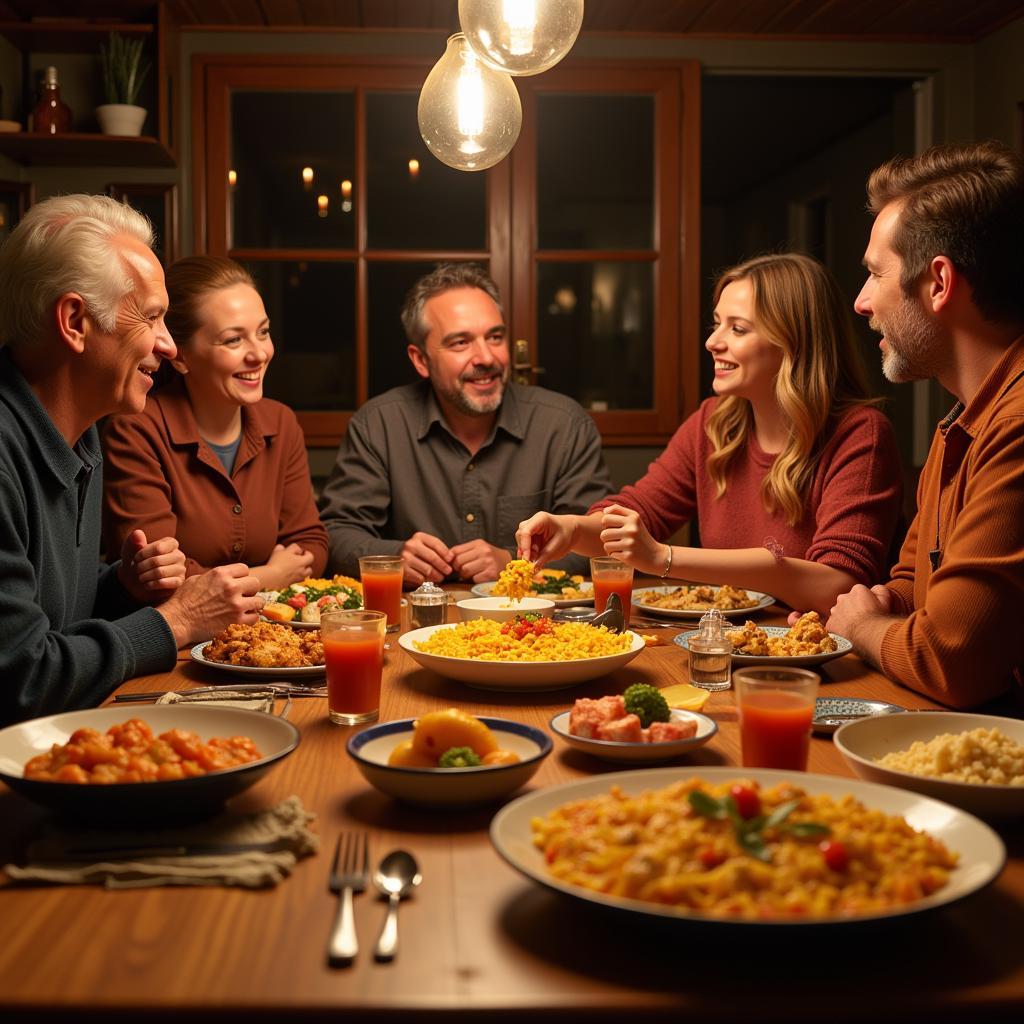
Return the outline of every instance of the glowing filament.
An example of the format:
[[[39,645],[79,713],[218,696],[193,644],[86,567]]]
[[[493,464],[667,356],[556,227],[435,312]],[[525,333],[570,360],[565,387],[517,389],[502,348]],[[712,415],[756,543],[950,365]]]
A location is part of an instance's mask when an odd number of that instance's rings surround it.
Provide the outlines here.
[[[534,35],[537,21],[535,0],[503,0],[503,18],[509,31],[509,51],[512,55],[519,56],[530,53],[534,47]]]

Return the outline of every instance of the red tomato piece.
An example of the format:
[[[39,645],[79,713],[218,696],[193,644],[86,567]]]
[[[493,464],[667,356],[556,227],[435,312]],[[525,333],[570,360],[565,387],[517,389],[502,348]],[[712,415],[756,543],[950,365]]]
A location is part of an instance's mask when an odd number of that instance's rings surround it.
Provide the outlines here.
[[[849,854],[844,844],[840,840],[825,839],[818,845],[828,868],[837,872],[842,872],[847,869],[849,862]]]
[[[737,783],[731,787],[730,794],[735,802],[739,815],[744,819],[752,819],[761,813],[760,797],[756,790],[749,786]]]
[[[300,593],[288,599],[286,603],[290,606],[299,609],[304,608],[309,601],[304,593]]]

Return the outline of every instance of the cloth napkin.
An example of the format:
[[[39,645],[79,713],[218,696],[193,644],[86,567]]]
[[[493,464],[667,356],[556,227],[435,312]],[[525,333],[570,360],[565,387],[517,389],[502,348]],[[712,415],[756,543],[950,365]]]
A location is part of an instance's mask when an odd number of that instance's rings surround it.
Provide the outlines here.
[[[206,703],[215,706],[227,706],[253,710],[274,714],[278,694],[272,690],[254,692],[224,689],[214,693],[167,692],[154,703],[159,704],[190,703]]]
[[[49,822],[26,850],[26,866],[4,865],[4,870],[11,881],[50,884],[99,884],[112,889],[173,885],[204,886],[272,887],[289,875],[299,859],[319,850],[319,837],[306,826],[316,816],[306,810],[297,796],[291,796],[275,807],[247,814],[223,813],[216,818],[187,827],[140,831],[108,831],[65,828]],[[254,843],[275,845],[276,849],[168,857],[143,857],[89,861],[83,853],[68,860],[68,850],[180,846],[191,843],[218,844]]]

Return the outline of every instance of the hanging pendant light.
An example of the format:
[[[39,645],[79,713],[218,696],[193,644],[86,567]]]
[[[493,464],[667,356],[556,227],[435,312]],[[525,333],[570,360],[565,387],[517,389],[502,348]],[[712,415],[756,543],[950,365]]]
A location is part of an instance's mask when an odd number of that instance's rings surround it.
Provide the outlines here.
[[[462,33],[456,33],[448,39],[444,55],[428,74],[420,93],[417,113],[420,132],[428,148],[442,162],[456,169],[474,171],[489,168],[505,157],[518,139],[522,121],[522,109],[517,89],[509,75],[492,69],[479,60]]]
[[[459,0],[458,8],[461,27],[469,44],[481,59],[491,67],[516,76],[530,76],[548,70],[568,53],[576,39],[582,23],[584,8],[584,0]]]

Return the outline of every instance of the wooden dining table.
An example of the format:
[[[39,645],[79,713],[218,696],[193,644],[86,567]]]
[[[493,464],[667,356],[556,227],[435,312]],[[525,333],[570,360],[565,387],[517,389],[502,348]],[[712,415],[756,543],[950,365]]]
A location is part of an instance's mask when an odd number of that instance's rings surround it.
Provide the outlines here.
[[[887,921],[815,926],[718,926],[617,912],[552,892],[519,875],[492,847],[487,827],[498,806],[435,810],[403,805],[368,785],[345,750],[354,728],[331,725],[323,697],[294,699],[288,715],[301,732],[300,746],[231,806],[254,811],[296,794],[312,813],[323,844],[319,854],[299,861],[290,877],[270,889],[196,888],[0,887],[0,1012],[5,1020],[173,1020],[572,1021],[945,1021],[1020,1020],[1024,1009],[1024,832],[1019,821],[997,826],[1010,854],[1002,874],[988,888],[952,905]],[[688,681],[687,654],[671,641],[676,629],[645,630],[663,640],[611,675],[556,692],[505,693],[473,689],[417,665],[392,638],[386,654],[380,717],[385,722],[451,706],[549,729],[549,720],[579,697],[614,693],[637,681],[662,687]],[[386,906],[372,890],[355,897],[355,915],[362,952],[348,967],[331,968],[324,955],[337,904],[326,885],[332,850],[339,830],[366,831],[373,861],[397,847],[413,852],[421,865],[423,883],[400,908],[400,947],[393,963],[376,963],[371,952]],[[921,709],[938,706],[846,655],[820,667],[823,696],[875,698]],[[681,772],[741,764],[734,693],[712,692],[704,710],[720,727],[711,743],[673,762]],[[47,812],[0,786],[0,862],[17,861]],[[569,748],[556,736],[554,748],[522,793],[621,769]],[[117,693],[177,690],[234,680],[193,662],[184,650],[172,672],[130,680]],[[852,775],[829,736],[814,737],[808,770],[847,777]],[[125,716],[144,715],[144,705],[125,704]],[[760,620],[783,622],[778,608]]]

